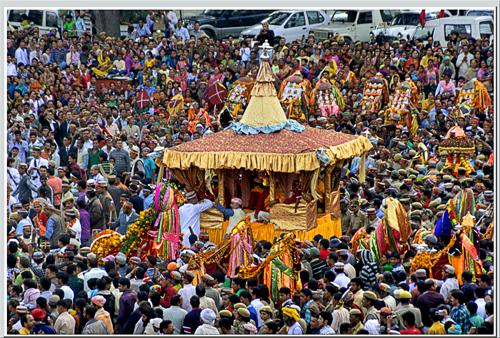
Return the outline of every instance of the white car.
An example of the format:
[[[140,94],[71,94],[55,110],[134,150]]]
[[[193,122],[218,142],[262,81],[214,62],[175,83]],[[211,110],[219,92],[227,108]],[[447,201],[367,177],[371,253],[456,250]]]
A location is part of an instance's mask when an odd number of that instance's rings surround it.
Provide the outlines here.
[[[373,42],[378,36],[382,36],[385,39],[389,40],[396,39],[410,39],[415,33],[420,23],[420,11],[405,11],[396,15],[389,26],[379,27],[370,32],[370,37]],[[439,11],[426,11],[426,21],[430,21],[438,18]],[[449,11],[445,10],[443,15],[446,17],[452,16]]]
[[[465,15],[466,16],[491,16],[493,19],[494,15],[494,11],[493,10],[479,9],[475,9],[471,10],[468,10]]]
[[[273,30],[277,42],[279,38],[285,38],[286,42],[290,42],[307,37],[311,29],[327,24],[329,20],[329,16],[322,10],[282,10],[271,13],[269,17],[263,20],[262,22],[268,22],[270,30]],[[258,35],[262,28],[262,23],[259,23],[241,32],[241,38],[253,38]]]

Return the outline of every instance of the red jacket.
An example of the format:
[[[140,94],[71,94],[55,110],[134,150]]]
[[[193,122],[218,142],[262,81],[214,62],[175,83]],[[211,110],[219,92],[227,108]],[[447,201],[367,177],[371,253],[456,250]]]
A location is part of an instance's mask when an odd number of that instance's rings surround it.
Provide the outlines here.
[[[160,302],[161,306],[162,306],[165,308],[171,307],[170,306],[170,302],[172,297],[177,294],[177,292],[175,288],[171,285],[169,286],[163,290],[164,295]]]

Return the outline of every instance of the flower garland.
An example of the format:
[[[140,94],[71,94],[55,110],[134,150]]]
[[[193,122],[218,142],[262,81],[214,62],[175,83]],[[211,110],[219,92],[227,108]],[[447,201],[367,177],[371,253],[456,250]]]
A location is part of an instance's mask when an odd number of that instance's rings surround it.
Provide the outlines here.
[[[154,208],[150,208],[141,212],[138,219],[132,224],[128,227],[127,232],[123,240],[122,246],[121,250],[125,255],[130,256],[134,250],[140,248],[140,244],[146,237],[147,233],[157,216],[157,212]]]
[[[184,198],[175,184],[168,182],[160,182],[156,187],[153,207],[141,212],[138,219],[128,227],[126,235],[123,238],[121,250],[125,255],[130,256],[135,252],[140,251],[142,256],[153,253],[168,258],[175,257],[175,252],[179,250],[171,242],[171,232],[178,235],[179,230],[175,231],[175,228],[166,227],[167,224],[179,224],[178,209],[184,202]],[[163,245],[164,250],[160,252],[159,250]],[[171,213],[165,214],[166,209]],[[169,214],[175,215],[172,218]],[[163,227],[158,230],[158,226]]]
[[[115,231],[107,229],[99,233],[91,244],[90,251],[96,255],[99,260],[109,255],[114,255],[119,252],[123,242],[123,238],[120,234]]]

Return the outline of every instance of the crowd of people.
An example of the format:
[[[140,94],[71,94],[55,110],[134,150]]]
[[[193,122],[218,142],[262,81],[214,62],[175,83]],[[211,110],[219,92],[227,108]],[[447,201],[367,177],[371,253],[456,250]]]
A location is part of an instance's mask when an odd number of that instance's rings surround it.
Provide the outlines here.
[[[493,93],[494,46],[488,38],[476,40],[453,34],[445,47],[431,39],[347,43],[338,34],[320,42],[310,35],[296,41],[271,38],[275,35],[265,25],[254,43],[232,37],[214,40],[201,31],[197,22],[190,32],[172,11],[161,15],[154,12],[129,29],[128,37],[117,38],[101,33],[93,36],[78,26],[80,11],[69,12],[60,35],[56,30],[44,35],[28,24],[17,30],[7,30],[7,164],[8,216],[7,233],[8,332],[14,334],[306,334],[493,334],[494,316],[494,245],[491,239],[478,240],[477,258],[484,271],[479,275],[467,270],[457,274],[453,265],[445,264],[438,279],[425,268],[410,272],[411,254],[389,254],[375,261],[370,250],[353,251],[351,238],[360,228],[373,229],[384,216],[383,198],[396,197],[406,207],[413,231],[428,229],[425,243],[428,249],[441,250],[446,240],[432,232],[449,199],[465,188],[474,192],[476,229],[483,235],[493,221],[494,199],[493,143],[494,105],[459,117],[453,114],[457,93],[466,81],[477,78]],[[152,255],[143,260],[120,253],[100,260],[89,249],[96,232],[111,228],[123,235],[143,210],[150,208],[159,172],[155,159],[163,149],[206,136],[221,130],[219,111],[210,106],[206,96],[207,86],[219,81],[229,90],[239,77],[256,75],[260,64],[258,46],[267,41],[273,46],[272,61],[277,86],[297,69],[314,85],[326,70],[329,80],[339,87],[346,104],[342,112],[326,118],[311,110],[303,124],[350,134],[367,135],[374,146],[366,158],[366,181],[359,181],[359,159],[345,164],[340,177],[340,214],[343,237],[324,238],[320,235],[301,243],[300,290],[281,287],[278,299],[272,299],[268,286],[255,279],[227,278],[222,264],[193,285],[194,275],[185,269],[188,260],[210,242],[206,233],[196,233],[186,244],[178,260],[170,263]],[[400,79],[410,78],[418,89],[418,133],[413,134],[405,127],[389,128],[380,114],[364,112],[361,103],[365,81],[378,73],[387,79],[391,93]],[[438,145],[452,125],[460,125],[476,146],[470,157],[473,173],[459,167],[457,175],[445,169],[446,156],[439,156]],[[98,79],[127,78],[126,86],[98,87]],[[272,238],[256,243],[256,255],[266,257],[273,242]],[[144,112],[136,106],[140,91],[146,90],[151,102]],[[174,115],[169,114],[172,100],[181,95],[185,106]],[[428,150],[428,159],[419,162],[421,142]],[[200,227],[199,216],[179,220]],[[212,206],[211,201],[193,202],[203,210]],[[159,16],[165,27],[160,32],[154,29]]]

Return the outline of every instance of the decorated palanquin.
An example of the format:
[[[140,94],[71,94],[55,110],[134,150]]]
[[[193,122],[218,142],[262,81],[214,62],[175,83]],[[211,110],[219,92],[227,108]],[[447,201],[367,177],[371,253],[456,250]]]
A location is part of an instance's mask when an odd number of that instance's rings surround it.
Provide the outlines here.
[[[331,115],[339,116],[340,112],[344,110],[345,105],[344,100],[341,93],[338,88],[334,85],[326,78],[321,78],[317,83],[311,93],[310,98],[310,111],[320,111],[323,117],[327,117]]]
[[[239,197],[244,207],[256,219],[251,226],[254,240],[271,240],[283,232],[293,232],[301,239],[311,239],[319,233],[326,237],[334,235],[341,236],[339,204],[339,180],[341,168],[344,162],[356,156],[362,156],[373,147],[365,136],[355,136],[301,125],[293,119],[288,119],[278,98],[274,84],[275,79],[268,62],[263,59],[245,112],[239,121],[231,123],[229,127],[212,135],[166,149],[163,158],[163,165],[187,190],[194,191],[201,196],[213,196],[224,207],[228,208],[232,197]],[[208,233],[212,242],[222,244],[225,231],[222,213],[214,208],[201,215],[201,228]],[[263,197],[261,205],[253,203],[252,191]],[[261,212],[268,215],[267,221],[258,217]]]
[[[119,252],[123,252],[126,256],[139,255],[143,260],[148,255],[160,257],[168,261],[177,259],[179,254],[180,246],[180,233],[179,212],[178,208],[183,202],[183,197],[181,193],[172,186],[159,182],[155,190],[154,203],[152,207],[141,212],[138,219],[128,227],[126,234],[122,236],[118,232],[108,229],[99,233],[94,240],[90,248],[91,252],[95,253],[98,258],[101,259],[109,255],[115,255]]]
[[[288,118],[297,120],[301,119],[305,120],[307,116],[310,96],[311,92],[311,82],[303,76],[300,71],[297,71],[290,76],[284,79],[281,85],[278,97]]]
[[[439,144],[439,154],[448,156],[444,168],[451,168],[454,175],[458,176],[458,168],[462,167],[466,169],[467,175],[471,174],[474,170],[470,162],[470,155],[475,152],[475,145],[473,140],[466,135],[461,127],[457,126],[453,126],[448,131],[444,140]]]
[[[225,109],[229,110],[232,117],[237,116],[240,112],[242,113],[246,108],[248,104],[250,96],[251,91],[253,87],[254,83],[253,79],[249,76],[245,76],[235,81],[232,88],[229,92],[225,104]]]
[[[389,101],[389,93],[387,81],[384,77],[376,76],[366,81],[363,92],[363,97],[361,101],[362,110],[363,112],[378,113]]]
[[[469,110],[474,110],[479,112],[483,112],[487,107],[491,105],[491,98],[487,90],[487,89],[483,83],[474,78],[462,86],[457,97],[457,105],[461,106],[465,106],[469,108]]]
[[[415,110],[418,99],[418,91],[416,86],[410,79],[399,84],[395,91],[390,97],[389,103],[385,113],[385,123],[400,126],[405,126],[411,129],[414,120],[412,114]]]

